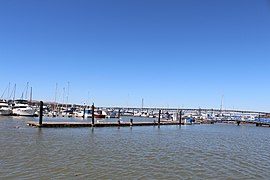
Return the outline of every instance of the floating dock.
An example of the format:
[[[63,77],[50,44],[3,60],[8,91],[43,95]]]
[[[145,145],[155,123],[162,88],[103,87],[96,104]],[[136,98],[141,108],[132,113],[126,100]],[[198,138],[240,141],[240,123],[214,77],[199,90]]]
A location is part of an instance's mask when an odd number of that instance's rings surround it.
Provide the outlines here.
[[[168,125],[180,125],[178,121],[164,121],[159,123],[157,122],[132,122],[134,123],[126,122],[98,122],[94,124],[93,124],[90,122],[44,122],[41,124],[38,123],[40,122],[28,122],[27,125],[29,126],[47,128],[52,128],[75,127],[115,127],[134,126],[149,126]]]
[[[262,126],[266,127],[270,127],[270,122],[256,122],[256,126],[262,127]]]

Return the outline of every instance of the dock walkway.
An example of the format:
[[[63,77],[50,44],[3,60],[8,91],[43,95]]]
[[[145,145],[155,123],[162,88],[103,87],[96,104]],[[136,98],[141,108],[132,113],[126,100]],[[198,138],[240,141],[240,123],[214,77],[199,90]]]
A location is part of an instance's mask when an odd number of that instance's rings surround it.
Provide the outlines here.
[[[44,122],[41,124],[38,123],[40,122],[28,122],[27,124],[28,126],[39,127],[49,128],[64,127],[107,127],[132,126],[157,126],[159,125],[158,122],[132,122],[134,123],[126,122],[98,122],[94,124],[93,124],[90,122]],[[179,125],[179,122],[175,121],[163,121],[165,122],[160,122],[160,125]]]

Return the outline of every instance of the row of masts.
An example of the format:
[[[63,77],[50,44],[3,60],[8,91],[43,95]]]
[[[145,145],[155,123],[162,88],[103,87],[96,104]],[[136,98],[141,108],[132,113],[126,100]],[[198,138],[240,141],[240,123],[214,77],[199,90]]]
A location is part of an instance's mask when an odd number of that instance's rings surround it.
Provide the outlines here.
[[[66,104],[66,108],[68,107],[69,99],[68,100],[69,96],[69,90],[70,84],[68,81],[67,92],[67,96],[66,93],[66,89],[64,86],[63,89],[62,104],[65,104]],[[58,109],[57,97],[58,95],[58,83],[56,83],[55,91],[54,106],[54,110]],[[65,103],[65,99],[66,99],[66,103]]]
[[[13,100],[13,101],[17,99],[28,100],[31,104],[32,102],[32,98],[33,94],[32,87],[30,87],[30,94],[29,91],[29,82],[27,82],[25,88],[24,88],[20,97],[21,98],[16,98],[17,84],[15,83],[13,87],[9,81],[9,83],[8,85],[5,89],[2,94],[0,99]],[[65,86],[63,89],[62,104],[65,104],[67,109],[69,101],[69,90],[70,84],[68,81],[67,90]],[[54,109],[57,109],[58,107],[57,99],[58,93],[58,83],[56,83],[55,92],[54,105]]]
[[[12,89],[11,88],[11,83],[9,82],[8,86],[7,86],[2,94],[0,99],[13,100],[17,99],[16,98],[16,89],[17,87],[16,82],[14,85]],[[29,100],[31,103],[32,101],[32,87],[30,87],[30,94],[29,99],[28,98],[28,92],[29,86],[29,82],[27,82],[26,86],[23,91],[20,98],[21,99]],[[6,90],[7,91],[7,95],[5,98]]]

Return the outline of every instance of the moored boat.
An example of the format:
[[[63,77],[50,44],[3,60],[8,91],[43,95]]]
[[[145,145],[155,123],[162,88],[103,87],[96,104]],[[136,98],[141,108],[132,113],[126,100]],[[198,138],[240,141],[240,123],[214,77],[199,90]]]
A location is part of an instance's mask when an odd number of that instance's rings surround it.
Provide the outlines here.
[[[0,115],[11,115],[12,114],[12,110],[7,101],[3,99],[1,99],[0,102]]]
[[[75,113],[76,117],[91,118],[92,118],[92,110],[86,109],[85,110],[81,110],[81,111]],[[96,110],[95,112],[94,110],[94,117],[97,118],[105,118],[107,115],[105,111],[100,110]]]
[[[105,118],[106,116],[107,115],[105,111],[100,110],[96,110],[94,113],[94,117],[99,118]]]
[[[13,115],[22,116],[34,116],[35,114],[35,112],[33,108],[29,105],[27,100],[15,100],[13,104],[12,105],[12,113]]]
[[[86,110],[82,110],[78,112],[75,112],[75,116],[78,117],[87,118],[91,118],[92,116],[92,111],[88,109],[84,109]]]

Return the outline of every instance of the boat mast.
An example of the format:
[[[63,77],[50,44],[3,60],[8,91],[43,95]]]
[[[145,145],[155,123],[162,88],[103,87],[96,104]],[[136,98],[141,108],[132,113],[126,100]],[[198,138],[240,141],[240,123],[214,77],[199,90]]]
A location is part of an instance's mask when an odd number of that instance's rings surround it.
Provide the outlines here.
[[[16,90],[16,84],[15,82],[14,89],[14,93],[13,100],[15,100]]]
[[[144,99],[142,97],[142,111],[143,111]]]
[[[224,95],[222,95],[220,108],[220,112],[222,115],[223,102]]]
[[[57,93],[58,87],[58,83],[56,83],[55,96],[54,108],[54,112],[56,110],[56,106],[57,102],[56,104],[57,98]]]
[[[28,94],[28,90],[29,82],[27,82],[26,89],[25,100],[27,100],[28,96],[27,98]]]
[[[10,90],[10,83],[9,81],[8,89],[7,100],[9,100],[9,98],[10,94],[9,96]]]
[[[90,101],[89,100],[90,96],[90,92],[88,91],[87,103],[87,107],[90,106]]]
[[[67,91],[66,104],[66,109],[68,109],[68,103],[69,89],[69,81],[68,83]]]
[[[32,86],[30,89],[30,103],[32,103]]]
[[[7,86],[1,96],[1,99],[3,99],[3,97],[7,89]]]
[[[65,88],[63,88],[63,97],[62,108],[63,108],[65,101]]]

